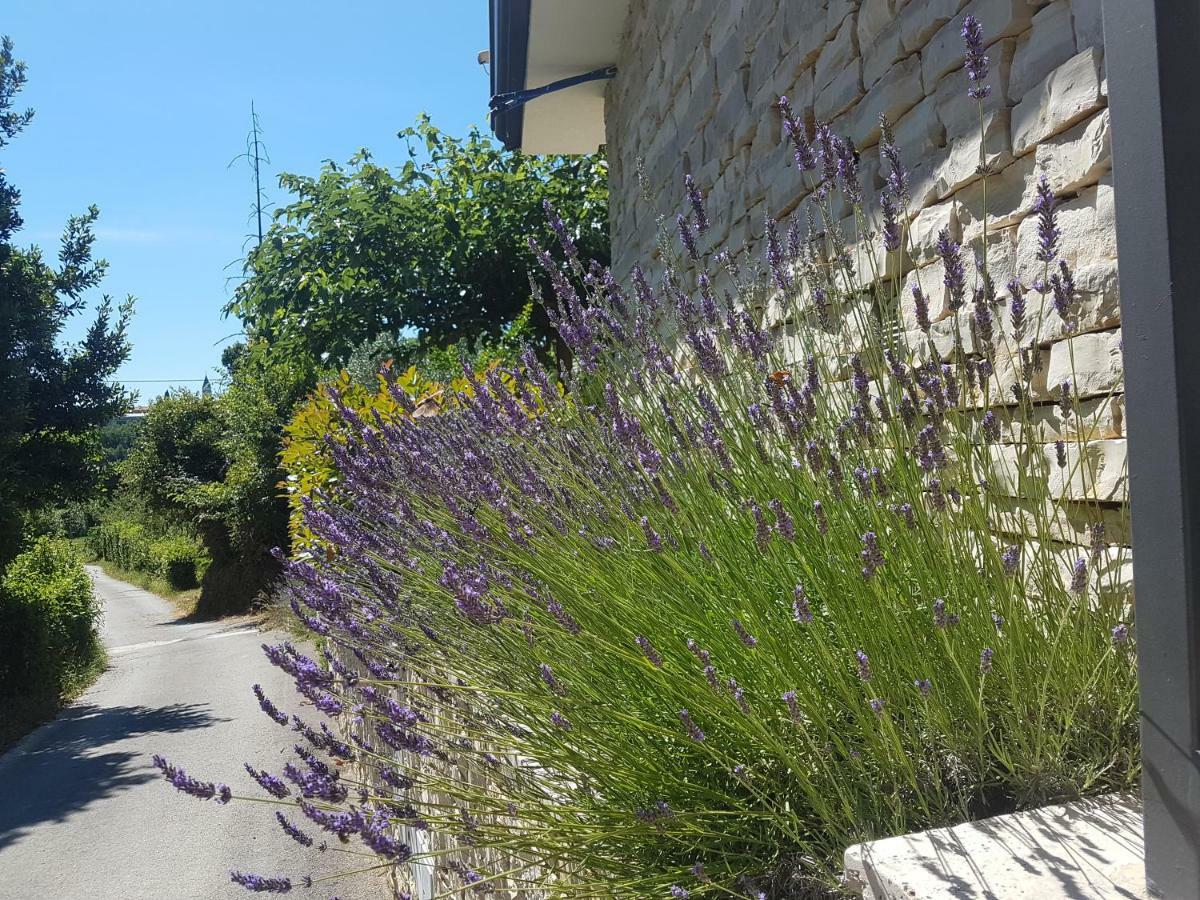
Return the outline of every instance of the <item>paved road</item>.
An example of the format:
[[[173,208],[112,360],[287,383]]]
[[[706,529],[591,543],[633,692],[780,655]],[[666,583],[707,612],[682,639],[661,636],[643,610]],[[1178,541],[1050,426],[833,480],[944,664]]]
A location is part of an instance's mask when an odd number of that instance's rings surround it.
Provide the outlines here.
[[[282,707],[296,709],[290,679],[266,661],[259,644],[280,637],[262,634],[247,620],[183,623],[163,599],[92,570],[105,611],[103,635],[111,666],[77,702],[0,758],[0,898],[10,900],[204,900],[252,896],[227,880],[229,868],[269,875],[321,875],[363,867],[363,857],[332,851],[319,857],[286,838],[273,819],[274,807],[258,803],[201,801],[175,792],[151,765],[151,756],[159,752],[200,779],[227,781],[238,795],[263,796],[241,766],[244,761],[278,772],[295,735],[271,722],[259,709],[249,687],[257,681]],[[291,896],[361,900],[388,896],[379,879],[362,876],[293,891]]]

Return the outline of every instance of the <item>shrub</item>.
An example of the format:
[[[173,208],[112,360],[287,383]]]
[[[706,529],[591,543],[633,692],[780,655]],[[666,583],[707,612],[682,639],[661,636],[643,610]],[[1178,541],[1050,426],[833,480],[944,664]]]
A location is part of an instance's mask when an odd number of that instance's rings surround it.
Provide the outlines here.
[[[120,520],[113,520],[94,527],[87,535],[88,545],[96,556],[127,570],[141,572],[163,579],[171,589],[180,591],[198,587],[209,564],[209,558],[195,539],[179,534],[151,538],[142,524]]]
[[[571,896],[808,896],[836,889],[842,849],[861,840],[1137,783],[1136,688],[1123,553],[1105,544],[1106,508],[1089,500],[1095,453],[1072,380],[1059,388],[1059,409],[1035,402],[1037,339],[1050,316],[1076,326],[1080,303],[1068,267],[1055,257],[1054,195],[1043,184],[1039,201],[1045,264],[1033,291],[1013,280],[1003,321],[984,253],[970,285],[961,247],[942,233],[949,350],[940,350],[918,269],[906,285],[906,181],[885,125],[881,151],[889,177],[877,223],[864,210],[856,150],[823,125],[811,136],[781,103],[784,129],[813,192],[784,239],[768,220],[764,268],[749,272],[706,250],[703,199],[688,185],[690,212],[678,218],[683,260],[666,246],[659,290],[637,269],[628,293],[603,269],[586,270],[560,223],[565,264],[536,253],[555,290],[548,311],[577,362],[568,396],[560,397],[531,353],[511,392],[492,370],[461,393],[459,408],[428,417],[373,415],[331,393],[330,472],[301,503],[310,551],[288,565],[284,595],[312,632],[330,637],[323,666],[287,644],[266,651],[321,713],[354,712],[353,747],[298,720],[295,726],[330,756],[356,759],[371,780],[364,794],[310,753],[284,771],[303,798],[298,811],[320,829],[361,839],[391,864],[411,856],[392,829],[415,825],[446,843],[428,854],[461,891],[504,881]],[[752,313],[779,308],[794,327],[773,336]],[[853,209],[859,244],[847,241],[839,209]],[[919,331],[905,332],[901,304],[915,305]],[[1044,422],[1052,414],[1063,436],[1051,444]],[[719,276],[731,286],[728,300],[712,286]],[[1088,522],[1079,536],[1066,506]],[[265,697],[267,714],[288,721]]]
[[[95,665],[100,653],[96,629],[99,610],[93,595],[91,582],[71,546],[61,539],[41,537],[11,562],[0,579],[0,696],[52,702],[78,688]]]

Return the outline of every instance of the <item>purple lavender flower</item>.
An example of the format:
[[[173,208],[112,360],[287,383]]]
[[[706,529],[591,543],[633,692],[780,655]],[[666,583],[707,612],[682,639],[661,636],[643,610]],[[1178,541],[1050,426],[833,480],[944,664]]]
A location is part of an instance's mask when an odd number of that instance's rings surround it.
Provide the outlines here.
[[[649,549],[654,552],[661,552],[662,548],[662,542],[660,536],[651,525],[647,516],[640,517],[640,524],[646,539]]]
[[[944,629],[948,627],[950,623],[948,615],[946,611],[946,601],[942,598],[936,598],[933,604],[933,619],[935,626],[940,629]]]
[[[277,798],[281,799],[290,795],[290,790],[282,780],[268,772],[255,770],[249,763],[245,763],[245,769],[256,782],[268,793]]]
[[[881,113],[879,118],[881,132],[880,145],[881,159],[889,164],[890,168],[886,179],[887,187],[895,199],[901,203],[907,203],[909,199],[908,176],[903,166],[892,128],[885,113]]]
[[[679,711],[679,717],[689,736],[692,740],[698,743],[705,741],[705,733],[693,722],[687,709],[686,708]]]
[[[878,717],[882,717],[886,704],[884,700],[879,698],[873,698],[868,701],[869,706],[874,714]]]
[[[743,713],[749,715],[751,711],[744,694],[744,690],[734,678],[730,677],[727,682],[728,687],[731,695]]]
[[[190,776],[183,770],[172,765],[162,755],[153,755],[152,760],[153,765],[163,773],[164,778],[172,784],[179,791],[201,799],[212,799],[222,804],[227,804],[232,798],[231,789],[226,785],[210,782],[202,782]]]
[[[1090,555],[1093,562],[1098,562],[1106,549],[1108,548],[1108,544],[1105,539],[1106,529],[1104,523],[1098,522],[1089,526],[1090,550]]]
[[[539,666],[539,672],[542,679],[551,690],[559,694],[565,694],[566,690],[557,679],[550,665],[542,662]]]
[[[1072,570],[1072,577],[1070,585],[1070,591],[1075,594],[1079,595],[1085,592],[1087,584],[1087,564],[1085,559],[1080,558],[1075,561]]]
[[[1038,260],[1048,263],[1056,259],[1061,233],[1056,223],[1056,199],[1047,177],[1043,174],[1036,185],[1036,197],[1032,212],[1038,217]]]
[[[691,173],[685,175],[685,189],[688,201],[692,209],[695,226],[697,231],[702,234],[706,232],[710,226],[702,196]]]
[[[880,203],[883,222],[881,230],[883,245],[886,252],[894,252],[900,249],[901,243],[901,230],[898,218],[898,206],[890,190],[886,189],[880,193]]]
[[[277,811],[275,815],[280,826],[285,833],[294,840],[306,847],[312,846],[313,842],[313,838],[295,825],[289,820],[285,816],[282,811]]]
[[[635,638],[635,642],[642,651],[647,660],[656,668],[663,668],[663,659],[647,638],[639,635]]]
[[[979,21],[971,14],[964,17],[961,34],[966,47],[964,66],[970,83],[968,94],[971,98],[981,101],[990,95],[990,86],[983,83],[988,76],[989,60],[984,52],[983,31]]]
[[[1004,551],[1001,558],[1003,570],[1006,575],[1010,577],[1015,575],[1019,567],[1021,556],[1021,549],[1019,545],[1010,545]]]
[[[231,881],[243,887],[252,892],[275,893],[283,894],[291,892],[293,886],[291,880],[285,877],[266,877],[248,873],[242,873],[235,870],[230,872]]]
[[[998,443],[1001,438],[1001,432],[999,419],[993,411],[989,410],[984,416],[982,422],[982,432],[987,443]]]
[[[798,722],[802,719],[798,705],[796,691],[790,690],[782,694],[781,698],[787,706],[791,717],[793,721]]]
[[[953,310],[960,309],[964,301],[966,286],[966,274],[961,255],[961,245],[951,239],[948,228],[944,228],[939,231],[936,247],[938,253],[943,263],[945,272],[943,281],[950,294],[949,306]]]
[[[1063,381],[1059,387],[1059,407],[1064,418],[1070,417],[1073,409],[1073,393],[1071,381],[1068,379]]]
[[[932,687],[932,683],[930,679],[926,678],[919,678],[914,680],[914,685],[924,697],[928,697]]]
[[[564,731],[571,731],[572,726],[569,720],[560,712],[556,710],[552,712],[550,719],[554,725]]]
[[[761,507],[753,500],[748,500],[747,505],[755,521],[755,541],[756,545],[760,551],[764,551],[769,546],[771,539],[771,530],[762,511]]]
[[[862,205],[862,193],[859,178],[859,155],[852,140],[832,134],[832,144],[836,154],[836,169],[838,179],[841,183],[847,202],[852,206],[856,207]]]
[[[800,172],[810,171],[816,168],[816,160],[812,145],[808,139],[804,126],[793,115],[788,98],[781,95],[778,104],[783,121],[783,132],[792,144],[794,158]]]
[[[675,884],[670,887],[670,893],[673,898],[677,898],[677,900],[687,900],[690,896],[689,892],[684,888],[677,884]]]
[[[681,214],[676,217],[677,227],[681,243],[684,247],[689,257],[693,260],[698,260],[699,256],[695,241],[695,237],[690,224],[687,218]]]
[[[919,327],[924,333],[928,334],[931,328],[930,312],[928,300],[918,284],[913,284],[911,288],[915,306],[915,317]]]
[[[768,215],[765,220],[765,253],[767,262],[776,286],[780,291],[785,293],[790,292],[792,285],[792,278],[785,265],[784,255],[779,238],[776,221]]]
[[[814,617],[810,607],[810,602],[802,583],[797,583],[794,591],[793,608],[793,613],[795,621],[799,624],[806,624],[812,622]]]
[[[1050,276],[1050,284],[1054,308],[1067,327],[1067,331],[1073,331],[1076,325],[1072,320],[1072,311],[1074,298],[1076,290],[1073,276],[1065,261],[1059,260],[1059,271]]]
[[[578,250],[561,217],[549,200],[543,200],[543,208],[549,224],[559,241],[566,255],[573,260],[578,260]]]
[[[864,682],[870,682],[872,675],[869,657],[862,649],[855,651],[858,677]]]
[[[1112,643],[1116,646],[1127,644],[1130,634],[1128,625],[1119,622],[1111,631]]]
[[[289,723],[289,716],[277,708],[265,694],[261,686],[256,683],[253,687],[253,691],[259,702],[261,709],[272,719],[278,724],[285,726]]]
[[[756,647],[758,642],[756,638],[748,632],[743,624],[740,620],[734,619],[731,623],[734,630],[743,644],[748,648],[752,648]]]
[[[775,529],[782,539],[789,542],[795,540],[795,523],[791,516],[778,499],[773,499],[767,503],[769,508],[776,518]]]
[[[1019,280],[1015,278],[1008,282],[1007,287],[1010,294],[1010,317],[1015,337],[1018,341],[1022,338],[1027,307],[1024,289]]]
[[[813,506],[813,511],[817,526],[818,532],[822,534],[827,534],[829,529],[829,524],[826,514],[820,501],[814,501]]]
[[[1068,462],[1065,442],[1061,439],[1054,442],[1056,457],[1056,462],[1059,468],[1065,468]]]
[[[987,674],[992,671],[994,651],[992,648],[985,648],[981,651],[979,667],[981,674]]]
[[[1000,614],[993,612],[991,616],[995,628],[998,632],[1002,631],[1005,624],[1005,618]]]

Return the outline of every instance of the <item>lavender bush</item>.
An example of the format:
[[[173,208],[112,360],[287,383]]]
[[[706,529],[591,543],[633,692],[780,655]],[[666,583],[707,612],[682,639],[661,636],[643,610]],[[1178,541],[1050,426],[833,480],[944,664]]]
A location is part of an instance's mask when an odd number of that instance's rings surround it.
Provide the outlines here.
[[[708,250],[704,201],[689,178],[676,252],[664,244],[659,278],[635,268],[626,287],[610,272],[580,260],[567,229],[550,211],[563,259],[535,249],[555,288],[546,306],[577,364],[563,395],[531,354],[510,384],[496,371],[472,380],[457,409],[435,417],[365,417],[342,405],[341,430],[326,443],[339,477],[304,503],[304,524],[318,540],[288,566],[284,596],[325,647],[317,660],[288,645],[267,649],[319,714],[350,719],[353,739],[281,711],[260,695],[266,713],[307,740],[280,776],[250,770],[269,798],[288,811],[278,823],[304,846],[339,847],[337,838],[391,866],[425,860],[450,879],[447,894],[524,889],[530,897],[812,896],[836,891],[841,850],[865,839],[1134,784],[1137,776],[1135,681],[1128,600],[1117,577],[1122,559],[1105,544],[1103,509],[1089,505],[1091,547],[1069,546],[1063,483],[1087,483],[1090,424],[1069,381],[1057,389],[1066,442],[1043,445],[1034,393],[1042,320],[1057,315],[1074,326],[1079,306],[1069,268],[1059,258],[1053,186],[1038,189],[1042,275],[1034,284],[994,285],[983,250],[975,267],[947,232],[939,238],[954,341],[944,359],[931,336],[938,314],[911,259],[907,178],[885,122],[880,149],[887,173],[876,217],[868,216],[855,148],[822,124],[810,135],[782,99],[779,110],[810,199],[789,223],[766,222],[760,272]],[[970,95],[984,103],[988,66],[979,25],[969,18],[964,30]],[[795,326],[782,336],[766,332],[756,311],[781,304]],[[236,874],[252,890],[290,891],[292,880]],[[229,793],[169,769],[189,793],[225,799]],[[444,850],[414,852],[411,834],[437,834]],[[854,209],[855,234],[840,225],[840,206]],[[901,308],[910,307],[920,330],[905,332]],[[353,778],[332,763],[354,760]]]

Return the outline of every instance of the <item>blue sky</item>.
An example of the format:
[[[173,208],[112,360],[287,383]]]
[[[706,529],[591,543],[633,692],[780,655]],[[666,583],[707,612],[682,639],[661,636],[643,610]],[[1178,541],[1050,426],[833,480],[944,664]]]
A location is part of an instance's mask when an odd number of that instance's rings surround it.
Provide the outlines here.
[[[394,134],[425,110],[442,129],[461,134],[470,123],[486,125],[487,77],[475,55],[487,46],[487,0],[342,0],[261,0],[255,2],[160,0],[9,0],[0,28],[14,39],[16,57],[28,63],[29,84],[17,101],[36,110],[34,123],[6,149],[1,163],[22,194],[25,226],[18,243],[38,243],[53,254],[65,218],[95,202],[101,209],[96,252],[111,263],[102,291],[121,297],[132,292],[139,300],[132,330],[133,354],[119,376],[145,397],[162,392],[164,385],[140,383],[148,379],[199,379],[216,371],[223,339],[239,330],[239,323],[221,316],[246,248],[253,191],[249,171],[243,164],[227,165],[245,146],[251,99],[257,107],[271,161],[264,179],[270,197],[284,202],[273,176],[282,171],[315,174],[324,159],[344,160],[361,147],[370,148],[379,162],[401,162],[404,147]]]

